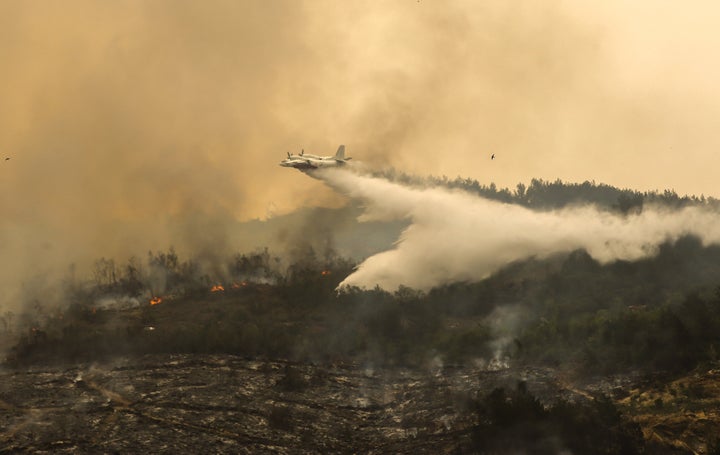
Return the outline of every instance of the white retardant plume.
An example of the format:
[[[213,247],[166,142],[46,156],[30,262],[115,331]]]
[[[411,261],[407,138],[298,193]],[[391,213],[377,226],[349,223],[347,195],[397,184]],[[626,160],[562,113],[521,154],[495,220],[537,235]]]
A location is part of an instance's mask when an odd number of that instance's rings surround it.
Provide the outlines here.
[[[593,258],[604,263],[618,259],[634,260],[655,254],[660,243],[688,234],[697,235],[704,244],[720,243],[720,216],[700,207],[689,207],[672,211],[646,206],[640,215],[621,216],[599,210],[592,206],[569,208],[547,212],[534,211],[518,205],[501,203],[459,190],[409,187],[380,178],[357,174],[347,169],[328,169],[312,173],[338,191],[364,202],[365,212],[358,221],[385,221],[407,218],[411,223],[401,234],[393,249],[373,255],[360,264],[355,271],[342,282],[339,287],[353,286],[371,288],[377,285],[387,290],[393,290],[402,285],[424,290],[450,282],[481,280],[511,262],[531,257],[543,258],[552,254],[584,248]]]

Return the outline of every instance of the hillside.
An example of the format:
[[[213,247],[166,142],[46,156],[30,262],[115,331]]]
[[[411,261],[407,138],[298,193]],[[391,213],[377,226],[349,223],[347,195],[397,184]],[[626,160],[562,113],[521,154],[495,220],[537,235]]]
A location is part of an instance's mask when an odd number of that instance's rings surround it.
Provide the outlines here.
[[[211,435],[215,445],[236,428],[219,429],[208,423],[238,412],[256,415],[259,433],[229,439],[264,450],[282,452],[311,433],[322,433],[325,442],[307,442],[307,450],[369,448],[373,441],[396,452],[419,450],[496,450],[508,441],[521,440],[540,450],[558,450],[543,439],[548,434],[582,451],[586,446],[561,431],[581,413],[598,416],[593,431],[615,431],[628,447],[624,453],[710,453],[717,448],[713,435],[720,422],[715,409],[720,400],[716,384],[720,335],[720,246],[704,245],[693,235],[660,244],[656,253],[638,261],[597,262],[585,250],[510,263],[483,281],[451,283],[422,292],[403,286],[395,292],[350,288],[338,292],[335,287],[351,272],[356,262],[339,254],[340,243],[298,242],[290,257],[279,257],[266,249],[233,254],[213,268],[180,257],[172,250],[149,253],[146,264],[135,259],[122,266],[109,259],[97,260],[93,280],[66,282],[62,288],[63,304],[54,306],[38,300],[20,315],[4,314],[4,338],[12,344],[5,363],[6,373],[14,378],[0,396],[7,421],[16,429],[4,435],[7,448],[46,449],[58,440],[70,450],[78,441],[49,432],[44,446],[27,442],[18,419],[39,411],[54,394],[79,393],[108,397],[110,407],[126,416],[181,429],[184,434]],[[128,367],[142,377],[158,377],[160,396],[181,394],[195,386],[228,393],[209,376],[192,386],[173,376],[172,358],[187,366],[183,375],[198,375],[194,365],[214,364],[211,368],[237,372],[232,383],[265,368],[263,403],[206,410],[213,415],[170,420],[155,412],[151,390],[130,378],[118,379]],[[634,210],[641,210],[645,203],[714,206],[715,200],[670,197],[669,193],[637,195],[590,183],[581,199],[624,213],[620,201],[637,196]],[[525,190],[495,192],[510,195],[510,203],[537,205],[537,210],[578,201],[558,194],[576,194],[576,185],[535,183]],[[14,398],[30,392],[22,385],[39,381],[28,374],[46,370],[46,397],[26,405]],[[356,438],[348,447],[331,435],[338,429],[297,424],[302,420],[328,422],[340,418]],[[96,361],[106,365],[81,387],[70,376],[90,374]],[[329,393],[349,396],[350,402],[332,405],[319,397]],[[118,439],[134,425],[125,421],[116,432]],[[112,451],[122,447],[96,442],[94,447]],[[43,418],[56,423],[54,411],[42,411]],[[377,223],[379,233],[402,228],[397,224],[387,229]],[[268,442],[278,437],[284,442],[278,449]],[[617,193],[616,204],[600,198]],[[208,403],[221,399],[206,390]],[[345,233],[353,231],[353,221],[346,221]],[[375,390],[369,396],[357,390]]]

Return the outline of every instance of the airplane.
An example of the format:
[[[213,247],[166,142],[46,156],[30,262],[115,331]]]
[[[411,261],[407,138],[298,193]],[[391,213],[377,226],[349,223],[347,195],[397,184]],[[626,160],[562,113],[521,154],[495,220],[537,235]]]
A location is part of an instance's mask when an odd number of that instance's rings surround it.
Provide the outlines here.
[[[303,171],[327,167],[335,167],[344,165],[353,158],[349,157],[345,158],[345,145],[340,145],[335,155],[336,156],[320,156],[309,154],[305,154],[303,149],[299,155],[291,154],[288,151],[287,158],[280,163],[280,166],[287,167],[291,167]]]

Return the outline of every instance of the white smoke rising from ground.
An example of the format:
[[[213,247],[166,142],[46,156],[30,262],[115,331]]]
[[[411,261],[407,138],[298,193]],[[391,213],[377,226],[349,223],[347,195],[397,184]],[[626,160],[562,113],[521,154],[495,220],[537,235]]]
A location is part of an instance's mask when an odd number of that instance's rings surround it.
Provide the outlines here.
[[[377,285],[391,291],[402,285],[424,290],[443,284],[458,281],[473,281],[483,279],[509,263],[531,257],[543,258],[555,253],[568,252],[583,248],[594,258],[603,263],[615,260],[635,260],[652,255],[661,243],[688,234],[697,235],[704,244],[720,243],[720,216],[700,207],[689,207],[673,211],[665,210],[659,207],[645,207],[642,213],[625,217],[599,210],[592,206],[568,208],[549,212],[534,211],[518,205],[501,203],[459,190],[409,187],[380,178],[357,174],[348,169],[325,169],[312,173],[331,187],[353,198],[362,200],[366,206],[360,221],[386,221],[407,218],[411,223],[402,233],[394,248],[369,257],[340,284],[340,288],[350,286],[369,288]]]

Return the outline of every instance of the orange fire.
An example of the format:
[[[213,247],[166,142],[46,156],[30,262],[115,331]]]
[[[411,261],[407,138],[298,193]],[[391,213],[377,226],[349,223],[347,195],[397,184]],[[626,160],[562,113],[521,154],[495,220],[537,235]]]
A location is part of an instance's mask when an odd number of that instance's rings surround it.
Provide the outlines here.
[[[218,284],[211,287],[210,291],[213,292],[223,291],[225,290],[223,286]]]
[[[331,271],[329,270],[323,270],[321,273],[322,276],[326,276],[331,274]]]
[[[162,302],[164,300],[160,297],[154,297],[149,301],[151,305],[156,305]]]

